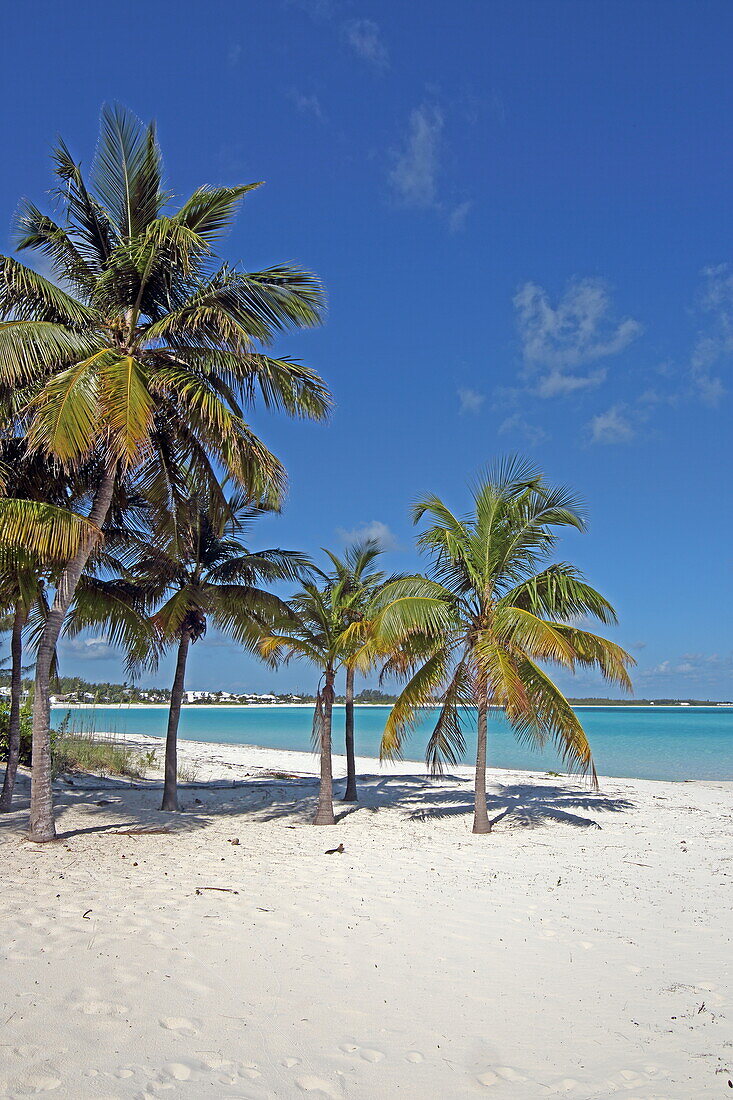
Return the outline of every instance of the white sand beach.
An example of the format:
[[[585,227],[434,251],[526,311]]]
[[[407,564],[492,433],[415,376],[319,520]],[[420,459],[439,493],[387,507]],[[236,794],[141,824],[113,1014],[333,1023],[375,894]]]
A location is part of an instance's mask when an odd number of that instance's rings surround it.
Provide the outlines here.
[[[470,835],[471,772],[461,767],[435,783],[410,764],[383,769],[375,761],[359,759],[362,799],[357,809],[338,804],[338,825],[319,829],[309,824],[316,793],[316,759],[306,754],[182,741],[179,759],[197,770],[196,784],[182,789],[185,814],[160,814],[154,785],[78,778],[58,786],[58,842],[34,846],[24,839],[28,783],[22,776],[17,810],[0,820],[2,891],[0,922],[0,1096],[12,1098],[44,1093],[73,1098],[237,1097],[434,1098],[460,1097],[680,1100],[733,1095],[732,971],[733,793],[729,784],[602,780],[598,794],[576,780],[539,773],[491,771],[489,787],[495,830],[485,838]],[[163,826],[171,831],[136,836],[131,830]]]

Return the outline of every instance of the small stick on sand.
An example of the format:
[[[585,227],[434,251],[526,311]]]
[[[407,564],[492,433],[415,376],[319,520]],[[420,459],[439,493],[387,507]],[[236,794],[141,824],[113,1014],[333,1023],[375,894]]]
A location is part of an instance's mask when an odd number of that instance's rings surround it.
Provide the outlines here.
[[[200,894],[203,890],[222,892],[229,892],[234,894],[238,894],[240,892],[232,888],[210,887],[200,887],[195,889],[196,894]]]

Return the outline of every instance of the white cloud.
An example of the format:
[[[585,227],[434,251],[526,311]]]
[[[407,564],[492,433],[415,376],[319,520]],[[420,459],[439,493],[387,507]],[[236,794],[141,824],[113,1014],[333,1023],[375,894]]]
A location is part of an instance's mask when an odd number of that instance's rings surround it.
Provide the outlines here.
[[[439,151],[444,122],[443,114],[438,106],[424,104],[411,112],[409,124],[409,134],[404,147],[397,156],[395,164],[389,176],[390,182],[399,200],[404,206],[426,209],[437,207],[437,177],[439,170]]]
[[[675,660],[667,658],[656,665],[639,671],[639,678],[652,681],[671,677],[697,681],[701,685],[721,683],[721,678],[728,678],[733,670],[733,655],[689,653],[685,653]]]
[[[448,220],[450,232],[461,232],[465,227],[467,218],[473,206],[473,202],[469,200],[459,203],[450,213]]]
[[[605,444],[629,443],[635,436],[635,430],[631,419],[625,410],[625,406],[620,403],[611,407],[607,411],[592,418],[589,425],[592,443]]]
[[[344,31],[348,43],[357,55],[378,68],[384,68],[388,66],[389,60],[388,50],[382,39],[379,25],[370,19],[354,19],[345,24]]]
[[[699,300],[700,307],[710,320],[710,329],[700,333],[693,350],[690,366],[694,388],[702,401],[710,405],[717,405],[726,392],[722,379],[714,369],[720,360],[733,354],[733,276],[728,265],[722,264],[703,270],[705,285]]]
[[[384,550],[398,550],[398,542],[389,527],[381,521],[373,520],[365,523],[352,530],[346,530],[339,528],[337,532],[340,538],[346,543],[351,543],[371,539],[376,539]]]
[[[597,369],[584,375],[566,374],[559,370],[552,370],[547,374],[542,376],[539,380],[533,391],[537,396],[544,398],[551,398],[557,396],[564,396],[577,391],[596,387],[604,382],[607,374],[606,369]]]
[[[289,93],[289,97],[300,113],[311,114],[321,122],[325,121],[325,117],[323,113],[319,98],[316,94],[307,95],[300,92],[296,89],[292,89]]]
[[[519,436],[525,440],[528,445],[533,446],[537,445],[545,441],[549,438],[545,430],[539,426],[530,424],[519,412],[503,420],[497,432],[501,435],[508,434],[514,434]]]
[[[457,392],[459,400],[460,414],[473,413],[478,413],[483,405],[485,400],[485,395],[473,389],[460,387]]]
[[[556,305],[551,304],[547,290],[529,281],[520,287],[514,298],[526,376],[539,376],[535,392],[541,397],[552,397],[599,385],[605,378],[605,370],[583,371],[589,364],[618,354],[640,335],[642,327],[635,319],[627,318],[617,322],[613,318],[612,303],[606,286],[600,279],[586,278],[571,282]]]
[[[85,660],[114,658],[118,655],[116,648],[110,645],[107,637],[102,637],[65,639],[62,643],[63,652]]]

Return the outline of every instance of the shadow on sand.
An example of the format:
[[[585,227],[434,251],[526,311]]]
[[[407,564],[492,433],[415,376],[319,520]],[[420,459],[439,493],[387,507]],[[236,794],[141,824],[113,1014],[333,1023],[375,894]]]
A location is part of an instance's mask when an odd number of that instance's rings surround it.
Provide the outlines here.
[[[312,818],[318,791],[317,777],[264,771],[234,782],[180,783],[179,790],[181,813],[164,813],[157,809],[163,784],[158,781],[137,781],[89,776],[62,777],[55,785],[58,838],[64,840],[87,833],[108,833],[165,827],[172,832],[202,828],[213,818],[240,816],[253,822],[287,820],[292,825],[308,824]],[[629,799],[609,796],[573,781],[535,779],[498,785],[489,778],[487,802],[493,825],[503,821],[509,826],[528,827],[554,823],[584,828],[601,826],[594,816],[627,811],[634,806]],[[376,814],[389,808],[418,823],[471,814],[473,810],[473,781],[453,774],[434,779],[419,774],[383,776],[366,774],[359,776],[359,803],[340,803],[346,780],[334,780],[334,807],[337,824],[356,814]],[[28,774],[19,774],[14,809],[0,816],[0,831],[22,836],[26,829],[30,787]],[[93,817],[89,825],[64,829],[66,810],[83,807]],[[120,818],[110,823],[110,814]],[[106,820],[93,822],[97,815]]]

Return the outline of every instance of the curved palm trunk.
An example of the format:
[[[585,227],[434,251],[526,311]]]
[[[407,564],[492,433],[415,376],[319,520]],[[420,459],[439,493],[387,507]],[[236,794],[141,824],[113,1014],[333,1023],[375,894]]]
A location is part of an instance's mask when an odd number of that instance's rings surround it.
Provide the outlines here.
[[[332,668],[326,670],[324,689],[322,693],[322,704],[323,710],[320,737],[320,782],[318,803],[314,820],[314,825],[331,825],[335,824],[333,809],[332,752],[331,734],[332,730],[332,710],[334,693],[333,687],[335,674]]]
[[[11,638],[11,672],[9,726],[8,737],[8,755],[2,792],[0,796],[0,811],[9,811],[11,806],[18,766],[20,745],[20,713],[22,689],[22,633],[27,617],[23,606],[20,602],[16,605]]]
[[[356,779],[355,752],[354,733],[354,689],[355,671],[347,666],[346,673],[345,706],[345,742],[347,765],[347,782],[343,802],[358,802]]]
[[[486,796],[486,763],[487,741],[487,704],[483,701],[478,703],[478,724],[477,751],[475,775],[475,805],[473,827],[473,833],[485,834],[491,832],[491,826],[488,818]]]
[[[190,639],[189,630],[184,630],[180,637],[175,674],[172,689],[166,740],[164,790],[161,811],[178,811],[177,784],[177,738],[184,687],[186,665]]]
[[[80,578],[97,540],[93,538],[82,544],[63,570],[57,585],[53,604],[46,621],[37,652],[33,712],[31,804],[29,838],[34,841],[43,842],[55,839],[56,834],[53,813],[50,738],[50,680],[57,643]],[[112,468],[106,472],[97,490],[88,519],[99,528],[104,524],[110,507],[115,483],[116,469]]]

